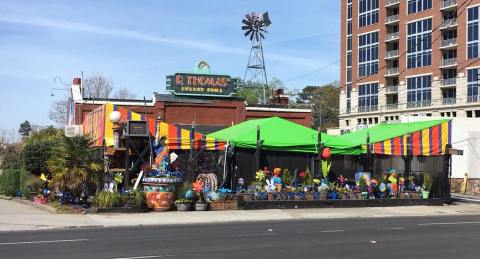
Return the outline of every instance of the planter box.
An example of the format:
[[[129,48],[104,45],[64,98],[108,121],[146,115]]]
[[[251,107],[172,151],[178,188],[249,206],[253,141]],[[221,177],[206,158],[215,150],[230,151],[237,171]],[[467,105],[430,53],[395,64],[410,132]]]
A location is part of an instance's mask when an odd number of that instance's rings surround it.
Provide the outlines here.
[[[192,203],[190,202],[181,202],[183,203],[178,203],[176,204],[177,210],[178,211],[190,211],[192,206]]]
[[[223,201],[214,201],[210,202],[209,208],[213,211],[224,210],[237,210],[238,206],[238,202],[235,200],[227,200]]]
[[[34,203],[39,204],[47,204],[47,198],[43,198],[35,197],[34,199]]]

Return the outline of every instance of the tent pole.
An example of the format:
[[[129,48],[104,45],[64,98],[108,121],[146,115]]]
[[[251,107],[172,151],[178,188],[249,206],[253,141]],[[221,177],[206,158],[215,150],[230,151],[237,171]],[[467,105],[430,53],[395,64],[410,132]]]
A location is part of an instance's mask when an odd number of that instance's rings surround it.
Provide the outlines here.
[[[318,148],[318,155],[317,153],[318,159],[318,164],[320,164],[322,159],[323,146],[322,142],[321,131],[321,126],[319,126],[318,129],[318,134],[317,138],[318,144],[317,142]],[[320,166],[318,166],[317,172],[318,170],[318,175],[320,175]]]
[[[256,138],[256,160],[255,167],[256,165],[255,171],[260,169],[260,152],[261,148],[260,133],[260,127],[261,126],[257,125]]]
[[[371,170],[371,157],[370,140],[370,135],[367,131],[366,143],[367,151],[367,165],[365,169],[366,172],[369,172],[373,174],[373,172]]]
[[[443,156],[443,180],[442,178],[443,185],[441,189],[442,189],[442,196],[447,204],[451,204],[451,200],[450,185],[449,176],[451,176],[451,161],[452,155],[446,152]],[[446,150],[447,150],[453,146],[450,144],[446,144]]]
[[[195,129],[194,122],[192,122],[190,137],[190,148],[189,155],[191,159],[193,157],[194,149],[195,139],[194,141],[195,137]]]

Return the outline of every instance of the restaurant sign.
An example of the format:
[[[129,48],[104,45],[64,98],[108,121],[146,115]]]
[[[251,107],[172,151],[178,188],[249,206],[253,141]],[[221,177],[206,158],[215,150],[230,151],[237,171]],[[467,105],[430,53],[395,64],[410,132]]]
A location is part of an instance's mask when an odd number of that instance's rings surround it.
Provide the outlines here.
[[[232,77],[224,75],[202,74],[177,73],[172,76],[167,76],[166,89],[167,91],[172,93],[175,95],[206,96],[229,97],[235,94],[236,80],[231,78]]]

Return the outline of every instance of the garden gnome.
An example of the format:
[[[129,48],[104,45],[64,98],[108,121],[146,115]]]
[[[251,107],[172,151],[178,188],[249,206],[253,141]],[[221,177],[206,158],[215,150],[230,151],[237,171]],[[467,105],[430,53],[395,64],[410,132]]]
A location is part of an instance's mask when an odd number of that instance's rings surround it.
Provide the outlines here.
[[[273,182],[276,188],[277,193],[278,192],[281,192],[282,188],[282,178],[280,176],[281,172],[281,168],[275,168],[274,171]]]

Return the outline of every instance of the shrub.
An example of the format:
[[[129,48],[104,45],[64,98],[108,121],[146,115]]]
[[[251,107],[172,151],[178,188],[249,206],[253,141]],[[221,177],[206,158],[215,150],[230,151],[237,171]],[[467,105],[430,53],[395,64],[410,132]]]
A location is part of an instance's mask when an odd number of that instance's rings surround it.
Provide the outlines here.
[[[11,169],[17,169],[21,168],[20,150],[20,146],[18,144],[14,144],[12,145],[8,145],[4,151],[1,160],[1,167],[0,167],[2,170]]]
[[[16,196],[19,191],[23,194],[28,198],[29,192],[27,187],[31,182],[35,180],[36,177],[32,175],[28,172],[24,170],[18,169],[5,169],[0,176],[0,193],[9,196]],[[37,177],[38,181],[41,181],[38,179]]]
[[[115,207],[120,207],[124,205],[124,200],[120,193],[116,193],[118,192],[100,191],[102,192],[98,192],[95,198],[95,206],[100,208]]]
[[[62,138],[63,134],[61,130],[49,127],[36,133],[34,133],[29,137],[27,139],[22,149],[21,156],[22,163],[24,168],[28,171],[39,176],[42,172],[48,175],[49,171],[48,167],[47,162],[51,157],[53,147],[59,144]]]

